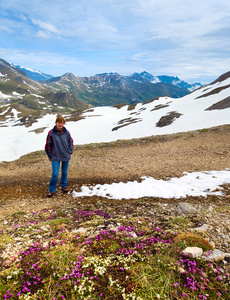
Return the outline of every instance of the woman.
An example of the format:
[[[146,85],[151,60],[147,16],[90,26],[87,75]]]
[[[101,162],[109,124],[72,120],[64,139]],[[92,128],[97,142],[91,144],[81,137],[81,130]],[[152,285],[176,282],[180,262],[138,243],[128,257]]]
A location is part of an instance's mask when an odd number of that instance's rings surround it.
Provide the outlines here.
[[[64,117],[58,115],[56,119],[56,124],[53,129],[49,131],[46,141],[45,150],[47,154],[49,159],[52,163],[52,177],[49,186],[49,191],[46,197],[52,197],[56,189],[58,178],[59,172],[60,162],[62,162],[61,175],[61,185],[62,191],[66,193],[68,192],[67,185],[67,172],[70,158],[74,147],[72,138],[69,131],[64,127],[65,121]]]

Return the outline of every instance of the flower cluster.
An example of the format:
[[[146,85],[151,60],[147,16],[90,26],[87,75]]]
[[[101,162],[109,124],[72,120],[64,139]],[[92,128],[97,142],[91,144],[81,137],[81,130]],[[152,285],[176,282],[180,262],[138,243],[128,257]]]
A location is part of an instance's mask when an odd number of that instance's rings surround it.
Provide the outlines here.
[[[192,259],[183,255],[181,247],[174,239],[176,233],[169,230],[165,230],[154,226],[152,219],[128,220],[122,217],[117,221],[119,213],[115,212],[116,220],[110,229],[96,230],[94,234],[80,235],[72,232],[72,228],[63,212],[55,212],[51,210],[45,210],[33,214],[37,221],[31,220],[25,223],[13,226],[15,231],[22,228],[38,230],[38,224],[49,224],[50,228],[44,236],[47,242],[37,242],[20,253],[0,274],[0,299],[42,300],[79,299],[127,299],[131,300],[152,299],[227,299],[227,285],[222,284],[221,280],[218,280],[219,270],[214,271],[204,261]],[[77,222],[78,226],[84,226],[89,221],[99,217],[106,222],[112,219],[112,215],[102,210],[88,210],[72,210],[73,220]],[[146,277],[155,289],[148,297],[143,293]],[[166,289],[165,282],[156,284],[158,278],[167,277],[169,287]],[[150,273],[145,273],[148,268]],[[39,234],[43,233],[40,228]]]

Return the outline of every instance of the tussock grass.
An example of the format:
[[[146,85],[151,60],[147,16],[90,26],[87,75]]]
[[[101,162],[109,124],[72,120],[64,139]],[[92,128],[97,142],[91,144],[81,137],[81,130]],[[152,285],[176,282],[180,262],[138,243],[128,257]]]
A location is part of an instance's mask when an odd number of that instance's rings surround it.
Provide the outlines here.
[[[185,232],[178,235],[177,234],[176,241],[183,243],[187,246],[192,247],[198,247],[203,249],[204,251],[213,250],[213,246],[200,234],[193,232]]]

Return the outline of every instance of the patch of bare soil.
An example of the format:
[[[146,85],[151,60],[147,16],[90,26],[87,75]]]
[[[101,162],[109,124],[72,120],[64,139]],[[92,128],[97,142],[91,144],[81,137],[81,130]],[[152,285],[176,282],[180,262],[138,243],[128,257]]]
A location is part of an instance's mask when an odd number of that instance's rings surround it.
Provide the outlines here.
[[[117,141],[109,143],[93,144],[81,146],[75,146],[75,150],[70,162],[68,177],[68,184],[70,191],[79,189],[81,185],[86,184],[108,183],[121,181],[138,180],[143,176],[151,176],[157,179],[165,179],[169,177],[180,177],[184,172],[188,172],[216,170],[223,170],[230,167],[230,126],[227,125],[204,130],[160,136],[156,136],[139,139]],[[51,165],[44,151],[38,151],[22,157],[18,160],[11,162],[2,162],[0,165],[0,217],[4,217],[4,215],[18,211],[32,211],[65,204],[67,205],[73,201],[71,193],[63,195],[59,188],[52,199],[46,198],[51,172]]]

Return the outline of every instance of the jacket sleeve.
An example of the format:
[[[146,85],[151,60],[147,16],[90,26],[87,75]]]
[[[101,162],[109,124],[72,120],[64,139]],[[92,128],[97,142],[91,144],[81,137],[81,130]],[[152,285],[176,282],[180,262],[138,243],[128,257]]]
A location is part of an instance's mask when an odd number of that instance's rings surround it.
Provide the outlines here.
[[[74,142],[69,132],[69,146],[70,154],[74,153],[73,152],[74,146]]]
[[[47,155],[51,160],[52,157],[52,153],[53,139],[51,133],[52,132],[49,132],[46,139],[45,150],[45,151]]]

